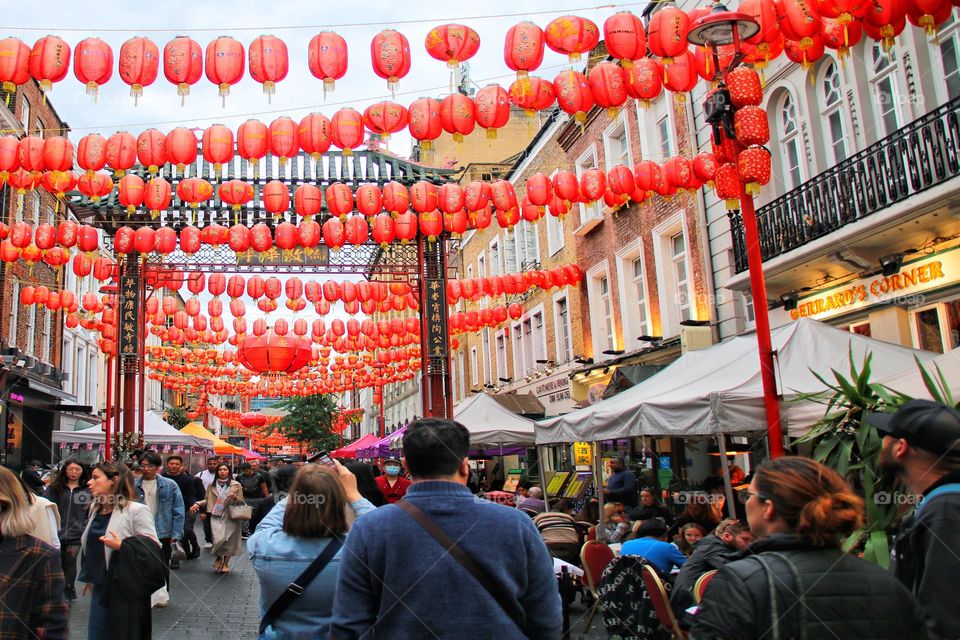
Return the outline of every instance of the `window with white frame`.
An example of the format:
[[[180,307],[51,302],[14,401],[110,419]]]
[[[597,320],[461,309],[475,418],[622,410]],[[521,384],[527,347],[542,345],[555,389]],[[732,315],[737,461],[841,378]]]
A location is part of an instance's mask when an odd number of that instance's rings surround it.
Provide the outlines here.
[[[496,335],[495,341],[496,345],[497,373],[499,378],[506,379],[510,377],[507,368],[507,353],[506,346],[507,340],[506,329]]]
[[[566,295],[558,298],[554,302],[554,318],[556,341],[556,353],[558,363],[563,363],[571,361],[574,355],[573,353],[572,334],[570,312]]]
[[[471,264],[472,265],[467,265],[466,272],[467,279],[468,278],[473,278],[474,272],[473,265]]]
[[[576,174],[579,181],[585,171],[598,167],[596,147],[592,146],[577,159],[576,166]],[[602,218],[602,199],[589,204],[585,203],[579,203],[581,218],[581,222],[594,218]]]
[[[643,159],[661,162],[675,155],[677,147],[672,101],[665,91],[645,109],[641,107],[641,101],[637,101],[637,114],[640,125],[640,145]]]
[[[65,333],[63,347],[62,370],[68,374],[66,378],[62,383],[62,389],[69,394],[74,394],[74,386],[76,375],[73,369],[74,361],[74,346],[73,339]]]
[[[650,335],[648,297],[646,279],[646,271],[643,260],[642,247],[638,241],[631,249],[619,256],[618,265],[618,280],[621,286],[621,317],[624,324],[624,344],[634,348],[640,348],[648,344],[638,338],[642,336]]]
[[[78,404],[84,405],[87,404],[87,368],[83,365],[87,362],[85,350],[82,344],[78,344],[76,351],[76,365],[75,369],[76,375],[76,392]]]
[[[36,347],[35,343],[36,333],[36,328],[38,324],[39,305],[34,305],[30,314],[30,319],[27,324],[27,330],[24,348],[26,353],[36,356]]]
[[[606,171],[618,165],[624,165],[632,168],[633,164],[625,112],[621,112],[620,114],[604,133],[603,139],[604,143]]]
[[[956,27],[955,13],[951,13],[950,19],[944,23],[938,25],[939,32],[937,38],[939,42],[939,57],[947,100],[952,100],[960,96],[960,31]]]
[[[534,268],[540,262],[539,249],[539,245],[536,226],[528,221],[522,220],[513,228],[513,239],[515,243],[515,250],[517,258],[519,262],[517,271],[522,271]]]
[[[671,258],[675,280],[676,292],[681,321],[691,319],[690,309],[689,282],[686,245],[684,234],[681,229],[681,231],[670,238],[672,254]]]
[[[504,265],[507,273],[516,273],[520,272],[520,266],[518,260],[518,256],[516,248],[516,241],[515,237],[518,225],[514,227],[512,235],[508,234],[504,236],[502,245]]]
[[[490,275],[494,276],[501,275],[502,271],[499,240],[496,239],[490,243],[490,262],[489,267],[490,271]]]
[[[557,216],[549,214],[546,217],[546,230],[548,255],[553,256],[563,248],[565,243],[563,225],[563,221]],[[554,171],[550,178],[552,180],[557,171]]]
[[[98,358],[95,352],[92,349],[88,354],[88,369],[91,373],[87,378],[87,393],[88,403],[84,403],[92,406],[96,404],[98,400],[97,395],[97,377],[96,373],[98,364]]]
[[[835,164],[844,160],[848,155],[846,128],[844,110],[845,112],[841,74],[836,63],[831,59],[825,65],[821,74],[820,85],[821,113],[823,125],[826,129],[825,139],[828,147],[828,160]]]
[[[514,372],[513,379],[516,381],[526,376],[523,359],[523,334],[521,324],[518,323],[512,326],[512,339],[513,366]]]
[[[546,350],[546,331],[543,312],[539,310],[532,315],[532,331],[531,358],[531,365],[535,368],[540,364],[547,359]]]
[[[740,300],[744,314],[744,318],[748,326],[752,326],[755,322],[755,312],[752,295],[749,293],[740,294]]]
[[[481,252],[477,259],[477,277],[484,277],[487,275],[486,270],[486,260],[483,252]]]
[[[42,120],[38,117],[36,121],[36,135],[41,138],[44,138],[46,129],[45,128]]]
[[[491,343],[490,335],[491,329],[487,328],[481,334],[482,361],[483,367],[483,380],[484,384],[488,385],[492,383],[492,374]]]
[[[799,186],[802,180],[800,141],[798,119],[796,105],[792,96],[789,92],[784,92],[778,106],[777,113],[780,158],[782,165],[782,175],[784,182],[784,191],[788,191]]]
[[[29,126],[31,114],[31,105],[29,101],[26,97],[22,97],[21,118],[21,123],[25,131],[29,131]]]
[[[20,292],[20,282],[14,279],[12,287],[12,303],[10,307],[8,334],[8,344],[11,346],[17,346],[17,333],[20,303],[19,304]]]
[[[871,60],[871,86],[878,119],[877,139],[888,136],[898,131],[904,121],[900,112],[902,100],[896,76],[897,62],[897,52],[895,47],[891,48],[889,53],[884,51],[882,43],[874,42],[870,48]]]
[[[479,382],[479,363],[477,347],[471,347],[470,355],[471,379],[471,388],[476,386]]]
[[[672,140],[671,125],[671,120],[668,114],[658,118],[656,122],[658,146],[660,153],[660,157],[665,160],[673,156],[674,152]]]
[[[52,312],[48,309],[44,307],[43,314],[44,313],[42,331],[42,352],[41,357],[43,362],[49,363],[52,362],[51,357],[51,349],[52,341],[51,336]]]
[[[678,335],[680,331],[680,322],[693,318],[691,286],[685,234],[683,226],[682,214],[679,214],[653,230],[657,286],[659,300],[661,335],[665,338]]]
[[[588,272],[588,289],[589,313],[592,339],[594,350],[594,358],[599,360],[603,351],[616,349],[616,343],[610,282],[606,264],[602,264],[601,268],[595,268]]]

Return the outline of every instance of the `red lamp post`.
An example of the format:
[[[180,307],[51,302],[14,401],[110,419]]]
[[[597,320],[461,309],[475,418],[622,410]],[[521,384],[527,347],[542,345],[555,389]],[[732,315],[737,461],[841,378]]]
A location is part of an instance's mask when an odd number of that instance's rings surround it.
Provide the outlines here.
[[[784,455],[783,438],[771,340],[766,291],[755,208],[752,196],[741,181],[740,186],[740,199],[754,310],[767,424],[768,445],[771,458],[776,458]],[[692,23],[687,38],[691,44],[707,47],[713,57],[716,74],[725,78],[727,73],[739,65],[744,56],[740,43],[759,32],[760,25],[748,15],[730,11],[718,2],[709,13]],[[718,114],[714,127],[717,133],[721,124],[728,124],[727,133],[732,131],[733,110],[731,103],[722,104],[724,91],[713,95],[721,97],[719,102],[713,96],[714,104],[705,104],[704,111]],[[719,48],[732,44],[735,54],[728,67],[721,67],[719,59]],[[730,121],[723,123],[723,116],[718,113],[725,109]]]

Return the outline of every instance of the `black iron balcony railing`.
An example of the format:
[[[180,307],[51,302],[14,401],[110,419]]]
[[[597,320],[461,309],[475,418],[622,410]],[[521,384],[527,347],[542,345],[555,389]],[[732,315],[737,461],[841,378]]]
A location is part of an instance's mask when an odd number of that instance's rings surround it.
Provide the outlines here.
[[[761,254],[764,261],[779,256],[948,180],[960,174],[960,97],[917,119],[900,130],[841,162],[757,210]],[[729,213],[737,274],[748,269],[742,217],[738,210]]]

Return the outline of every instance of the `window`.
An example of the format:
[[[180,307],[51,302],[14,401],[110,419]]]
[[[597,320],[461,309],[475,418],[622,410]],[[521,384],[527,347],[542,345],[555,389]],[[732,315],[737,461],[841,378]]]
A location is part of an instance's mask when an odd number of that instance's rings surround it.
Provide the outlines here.
[[[472,347],[470,352],[471,380],[471,386],[474,387],[479,383],[479,363],[477,347]]]
[[[624,165],[632,168],[633,165],[625,114],[621,113],[619,117],[608,127],[604,134],[605,162],[607,171],[617,165]]]
[[[913,312],[913,321],[917,348],[942,353],[960,347],[960,298],[934,305]]]
[[[76,351],[76,365],[75,369],[76,375],[76,387],[77,403],[81,405],[87,404],[87,368],[83,365],[86,361],[85,351],[82,345],[78,345]]]
[[[848,330],[852,333],[868,337],[871,337],[871,330],[869,321],[863,321],[865,322],[853,323],[849,325]]]
[[[690,311],[690,301],[688,291],[688,274],[684,233],[675,234],[671,239],[672,257],[673,269],[675,278],[676,294],[680,312],[681,320],[687,320],[691,318]]]
[[[10,304],[10,311],[8,333],[8,342],[10,346],[17,346],[17,335],[19,310],[20,286],[19,281],[14,280],[12,288],[12,304]]]
[[[800,142],[797,112],[793,98],[790,93],[785,93],[779,105],[777,113],[779,128],[779,143],[780,159],[783,169],[782,174],[784,182],[784,191],[788,191],[799,186],[802,182],[801,165]]]
[[[689,269],[682,215],[681,213],[654,229],[654,247],[658,296],[660,313],[661,335],[665,338],[678,335],[680,331],[680,322],[694,317],[691,302]]]
[[[598,167],[596,148],[591,146],[577,161],[576,166],[576,175],[579,180],[586,170]],[[581,218],[581,225],[585,221],[591,219],[602,219],[602,200],[589,204],[583,203],[579,203]]]
[[[607,264],[605,262],[588,272],[588,292],[589,316],[593,348],[593,359],[598,360],[603,358],[602,351],[616,349],[616,340],[614,329],[612,301]]]
[[[84,403],[92,406],[98,403],[97,392],[97,376],[96,372],[98,367],[98,358],[95,352],[92,349],[88,355],[88,369],[91,373],[87,378],[87,402]]]
[[[62,370],[68,373],[67,379],[62,382],[62,389],[69,394],[74,394],[74,385],[76,374],[74,370],[74,362],[73,358],[74,350],[73,340],[65,334],[63,346]]]
[[[513,365],[514,373],[513,378],[516,382],[525,376],[525,370],[523,362],[523,355],[522,351],[523,337],[522,328],[520,324],[516,324],[512,326],[513,342]]]
[[[672,144],[670,120],[669,115],[664,115],[657,120],[657,137],[661,159],[664,160],[674,156]]]
[[[901,118],[899,111],[901,100],[896,78],[896,49],[891,47],[889,54],[884,52],[882,43],[874,42],[871,48],[872,62],[872,90],[878,118],[878,139],[893,134],[900,128]]]
[[[473,278],[474,271],[473,269],[473,265],[471,264],[472,265],[467,265],[466,272],[467,278]]]
[[[502,275],[502,269],[499,245],[498,239],[490,243],[490,276]]]
[[[50,363],[51,361],[51,320],[52,312],[48,309],[44,308],[44,315],[42,331],[42,352],[41,357],[43,362]]]
[[[661,96],[649,103],[648,108],[643,108],[643,101],[637,101],[637,116],[640,129],[640,145],[643,159],[661,162],[676,154],[677,144],[672,99],[665,91]]]
[[[564,221],[558,217],[549,212],[546,216],[546,231],[548,255],[553,256],[563,248],[565,243],[563,226]],[[550,175],[552,180],[557,171]]]
[[[503,241],[503,257],[505,268],[507,273],[517,273],[521,271],[518,261],[515,238],[511,238],[508,234]],[[516,234],[517,226],[514,229],[514,234]]]
[[[841,76],[836,64],[831,60],[826,65],[823,71],[821,79],[822,122],[826,130],[825,139],[828,145],[828,159],[835,164],[844,160],[848,154],[845,131],[844,116],[844,99],[842,93],[842,83]]]
[[[515,243],[515,249],[517,258],[519,262],[517,271],[524,271],[535,268],[540,263],[539,246],[536,226],[528,221],[522,220],[513,228],[513,239]]]
[[[940,25],[941,31],[939,48],[945,86],[948,100],[952,100],[960,96],[960,34],[956,29],[948,35],[944,35],[942,30],[945,25]]]
[[[507,361],[506,344],[507,340],[506,331],[499,333],[496,337],[496,347],[497,369],[497,374],[499,378],[506,379],[510,377],[507,368]]]
[[[634,247],[619,257],[618,268],[618,280],[621,286],[621,304],[620,315],[624,324],[624,344],[636,348],[640,348],[648,344],[638,338],[642,336],[650,335],[646,277],[641,246],[638,241]]]
[[[612,304],[610,296],[609,278],[604,276],[599,279],[599,289],[601,309],[603,316],[602,334],[603,338],[603,344],[606,349],[614,349],[614,338],[613,317]]]
[[[481,334],[482,359],[483,367],[483,380],[484,384],[488,385],[492,383],[492,374],[491,344],[490,335],[491,329],[487,328]]]
[[[745,320],[748,326],[752,326],[755,322],[755,311],[752,296],[752,294],[746,293],[745,294],[741,294],[740,299],[743,309]]]
[[[45,128],[42,120],[38,117],[36,121],[36,135],[41,138],[45,138]]]
[[[568,303],[566,297],[559,297],[554,303],[556,336],[557,346],[556,345],[558,363],[570,362],[573,358],[572,332],[571,329]]]
[[[531,352],[531,366],[537,369],[536,365],[544,363],[537,361],[544,361],[547,359],[546,352],[546,339],[544,319],[542,311],[533,314],[532,319],[532,342],[530,346]]]
[[[466,394],[465,381],[466,381],[465,370],[465,361],[464,353],[459,353],[457,357],[457,388],[459,392],[459,398],[464,398]]]
[[[21,124],[26,132],[29,128],[30,119],[31,113],[31,106],[29,101],[24,97],[22,98],[21,119]]]
[[[31,355],[36,355],[36,344],[35,346],[36,328],[38,323],[39,305],[33,305],[31,312],[31,317],[27,324],[26,338],[24,346],[25,352]]]
[[[477,260],[477,277],[484,277],[487,275],[486,270],[486,263],[484,253],[483,255],[482,251]]]

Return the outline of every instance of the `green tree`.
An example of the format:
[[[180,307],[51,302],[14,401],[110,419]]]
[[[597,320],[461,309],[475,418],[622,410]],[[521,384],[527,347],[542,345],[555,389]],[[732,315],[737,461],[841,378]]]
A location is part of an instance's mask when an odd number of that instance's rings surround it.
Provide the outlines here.
[[[333,395],[325,394],[308,396],[287,398],[274,405],[277,409],[285,410],[289,414],[270,428],[270,433],[278,433],[296,441],[307,448],[328,451],[339,446],[340,436],[333,432],[332,426],[339,413],[339,408]]]
[[[182,429],[192,421],[187,417],[186,412],[182,407],[176,406],[166,410],[163,417],[166,422],[178,430]]]

